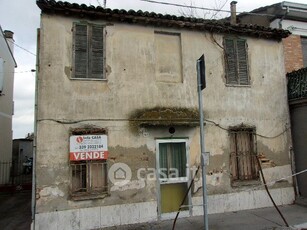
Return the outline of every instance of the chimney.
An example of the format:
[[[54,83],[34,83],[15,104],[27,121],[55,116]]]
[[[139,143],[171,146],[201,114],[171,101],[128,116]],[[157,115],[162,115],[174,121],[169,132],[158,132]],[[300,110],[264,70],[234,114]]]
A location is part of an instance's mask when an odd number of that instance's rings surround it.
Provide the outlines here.
[[[231,16],[230,23],[233,25],[237,23],[236,20],[237,22],[236,17],[236,7],[237,1],[232,1],[230,4],[231,12]]]
[[[12,31],[6,30],[3,32],[6,39],[10,48],[12,53],[14,52],[14,42],[13,35],[14,33]]]

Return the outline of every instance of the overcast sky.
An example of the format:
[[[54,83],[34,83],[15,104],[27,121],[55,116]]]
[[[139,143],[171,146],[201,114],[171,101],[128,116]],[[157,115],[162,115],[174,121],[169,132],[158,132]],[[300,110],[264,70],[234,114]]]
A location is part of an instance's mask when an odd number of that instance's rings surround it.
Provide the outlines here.
[[[15,105],[15,110],[13,118],[13,138],[20,138],[24,137],[29,133],[33,132],[34,116],[35,75],[30,69],[35,69],[36,61],[36,57],[32,54],[36,54],[36,36],[40,23],[40,10],[37,6],[35,0],[0,0],[0,24],[3,30],[10,30],[14,32],[15,47],[14,54],[18,66],[15,70],[14,97]],[[107,7],[111,8],[143,10],[171,14],[178,14],[183,11],[187,12],[181,8],[149,3],[138,0],[107,0]],[[170,2],[180,4],[190,5],[191,3],[195,6],[218,9],[226,0],[157,0],[159,1]],[[276,0],[259,0],[255,1],[249,0],[237,0],[237,12],[250,11],[259,7],[281,2]],[[98,4],[103,4],[103,0],[68,0],[68,2],[98,6]],[[199,12],[200,16],[205,15],[210,19],[210,12]],[[223,9],[228,11],[231,0],[228,0]],[[297,1],[288,0],[291,2],[304,3],[306,4],[306,0],[295,0]],[[230,16],[226,14],[225,16]]]

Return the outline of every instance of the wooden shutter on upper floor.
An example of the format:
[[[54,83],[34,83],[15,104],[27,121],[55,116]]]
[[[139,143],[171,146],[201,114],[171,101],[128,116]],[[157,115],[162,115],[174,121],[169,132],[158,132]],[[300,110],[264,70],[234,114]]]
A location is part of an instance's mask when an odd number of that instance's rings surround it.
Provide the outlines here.
[[[246,44],[246,40],[242,39],[237,39],[237,48],[238,66],[238,76],[239,82],[237,82],[241,85],[249,85],[249,81],[248,68],[247,54],[246,50],[247,50]]]
[[[91,74],[91,78],[103,78],[104,62],[104,27],[101,25],[92,25],[91,42],[91,51],[90,55],[91,59],[90,66]]]
[[[225,50],[226,58],[226,83],[228,84],[241,85],[249,85],[250,81],[249,80],[248,69],[247,46],[246,41],[245,39],[231,38],[225,38],[224,41]]]
[[[225,43],[226,61],[226,80],[227,84],[236,84],[238,83],[237,76],[237,61],[236,63],[237,56],[235,44],[234,39],[230,38],[225,38]]]
[[[74,78],[87,78],[88,76],[88,28],[86,24],[75,24],[74,29]]]

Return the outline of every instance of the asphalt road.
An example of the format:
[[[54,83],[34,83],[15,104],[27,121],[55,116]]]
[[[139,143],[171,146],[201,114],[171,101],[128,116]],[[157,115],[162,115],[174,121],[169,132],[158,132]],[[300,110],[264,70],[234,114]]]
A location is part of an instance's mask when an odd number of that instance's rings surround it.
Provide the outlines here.
[[[31,223],[31,191],[22,192],[6,195],[0,194],[0,230],[29,230]]]

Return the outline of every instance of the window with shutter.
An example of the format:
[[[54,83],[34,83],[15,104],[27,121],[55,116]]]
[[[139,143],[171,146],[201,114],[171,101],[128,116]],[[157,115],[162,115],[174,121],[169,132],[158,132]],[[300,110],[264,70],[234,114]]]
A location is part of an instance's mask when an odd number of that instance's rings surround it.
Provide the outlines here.
[[[256,148],[255,131],[254,129],[241,127],[242,128],[234,129],[230,130],[230,166],[231,178],[232,182],[238,181],[253,180],[257,180],[259,177],[258,173],[257,160]]]
[[[95,24],[86,24],[74,23],[74,45],[73,49],[74,53],[74,74],[73,78],[77,78],[81,79],[85,78],[96,79],[104,79],[104,26]]]
[[[232,85],[248,85],[250,84],[248,72],[248,65],[247,48],[246,41],[245,39],[233,38],[225,38],[224,41],[225,52],[226,68],[226,83]]]

